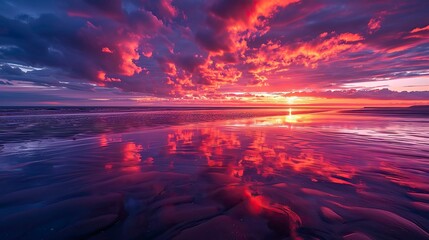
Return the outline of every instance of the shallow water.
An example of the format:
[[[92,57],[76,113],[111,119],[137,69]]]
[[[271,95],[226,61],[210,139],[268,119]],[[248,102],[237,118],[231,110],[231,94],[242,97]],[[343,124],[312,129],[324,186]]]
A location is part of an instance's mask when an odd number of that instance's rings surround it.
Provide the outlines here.
[[[121,114],[85,115],[75,118],[68,116],[2,117],[0,136],[0,239],[349,239],[429,239],[429,120],[425,118],[372,116],[345,114],[332,111],[324,112],[291,110],[263,113],[218,110],[214,112],[205,111]]]

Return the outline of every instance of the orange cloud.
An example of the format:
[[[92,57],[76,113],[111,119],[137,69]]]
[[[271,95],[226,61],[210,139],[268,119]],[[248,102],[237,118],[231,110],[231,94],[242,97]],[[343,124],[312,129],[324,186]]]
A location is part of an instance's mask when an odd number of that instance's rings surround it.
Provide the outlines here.
[[[202,65],[198,68],[200,74],[203,80],[202,84],[206,85],[221,86],[221,85],[235,83],[242,76],[242,72],[240,71],[232,64],[214,61],[210,56],[209,59]]]
[[[121,60],[121,63],[119,67],[121,72],[119,73],[127,76],[131,76],[137,73],[140,73],[143,69],[135,64],[134,61],[139,60],[140,56],[137,50],[139,46],[139,43],[140,37],[136,35],[130,35],[128,40],[124,40],[117,43],[118,53]]]
[[[97,79],[105,82],[121,82],[121,80],[117,78],[113,78],[109,77],[106,76],[106,72],[102,71],[98,71],[97,74]]]
[[[176,66],[175,64],[171,62],[166,62],[164,68],[164,72],[168,75],[172,76],[176,76],[177,75],[177,71]]]
[[[271,41],[265,44],[263,44],[257,49],[253,49],[254,53],[247,58],[246,63],[251,65],[252,69],[249,72],[253,74],[256,80],[255,83],[262,84],[267,80],[267,74],[272,74],[272,72],[277,71],[277,72],[287,70],[287,67],[293,64],[301,64],[313,68],[317,67],[317,62],[327,60],[338,55],[343,52],[348,51],[357,51],[362,45],[361,41],[364,39],[361,35],[352,33],[345,33],[326,38],[328,34],[322,33],[318,38],[306,43],[299,43],[296,47],[281,44],[279,41],[275,43]]]
[[[274,0],[270,1],[262,0],[257,1],[252,1],[252,3],[243,6],[242,13],[235,17],[229,16],[228,21],[229,22],[228,29],[233,32],[238,32],[246,30],[250,30],[255,31],[257,27],[263,27],[266,23],[266,18],[271,18],[278,8],[285,7],[293,3],[299,2],[299,0]]]

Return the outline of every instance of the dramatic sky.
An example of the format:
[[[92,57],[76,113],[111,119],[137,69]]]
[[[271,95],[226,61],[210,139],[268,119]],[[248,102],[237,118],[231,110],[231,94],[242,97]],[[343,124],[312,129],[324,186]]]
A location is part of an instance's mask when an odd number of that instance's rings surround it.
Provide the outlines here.
[[[429,0],[421,0],[205,0],[0,0],[0,105],[144,105],[195,104],[200,105],[265,104],[429,104]]]

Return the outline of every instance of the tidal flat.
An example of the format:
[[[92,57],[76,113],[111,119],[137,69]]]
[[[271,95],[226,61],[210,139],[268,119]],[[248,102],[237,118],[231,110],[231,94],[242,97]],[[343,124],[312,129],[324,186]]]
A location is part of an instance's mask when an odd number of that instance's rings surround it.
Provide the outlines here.
[[[41,113],[12,111],[0,116],[0,239],[283,239],[429,239],[429,119],[418,115],[411,116],[366,114],[362,112],[347,112],[331,109],[161,109],[155,110],[75,112],[63,109],[58,115],[47,111]]]

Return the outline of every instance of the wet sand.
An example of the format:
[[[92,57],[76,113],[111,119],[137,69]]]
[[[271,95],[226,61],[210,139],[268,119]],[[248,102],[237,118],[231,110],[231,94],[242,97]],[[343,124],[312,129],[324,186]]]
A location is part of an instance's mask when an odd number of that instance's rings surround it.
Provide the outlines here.
[[[424,118],[384,117],[334,112],[287,110],[281,112],[253,114],[235,113],[195,111],[194,117],[172,112],[130,115],[128,120],[115,113],[94,117],[86,116],[75,118],[56,116],[48,120],[44,116],[24,117],[22,122],[11,116],[0,119],[10,127],[2,127],[0,154],[0,239],[348,239],[429,239],[429,120]]]

